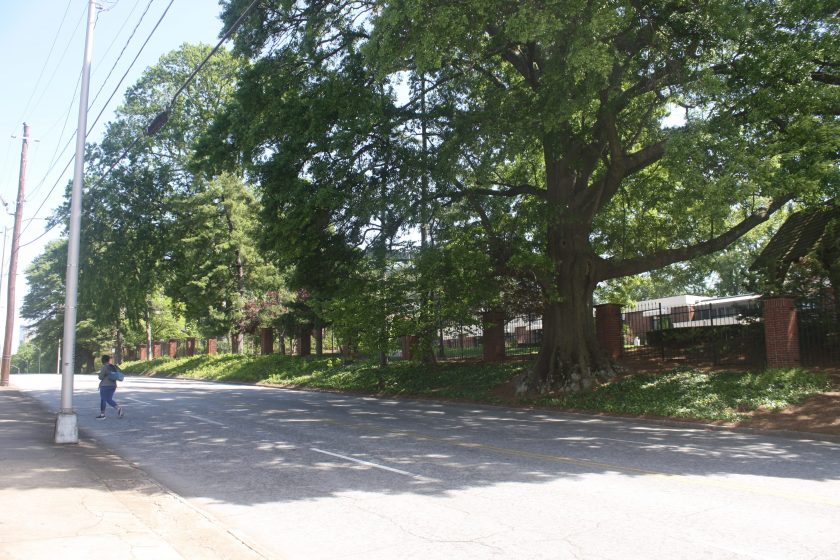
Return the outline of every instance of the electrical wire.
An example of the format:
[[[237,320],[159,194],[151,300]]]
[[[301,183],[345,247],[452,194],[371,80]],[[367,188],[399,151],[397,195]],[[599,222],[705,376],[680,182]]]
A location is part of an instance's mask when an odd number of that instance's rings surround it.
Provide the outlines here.
[[[38,90],[38,87],[48,66],[58,39],[66,21],[69,10],[72,4],[72,0],[68,0],[65,10],[58,28],[54,35],[48,54],[43,64],[35,85],[17,122],[22,122]],[[3,169],[9,170],[9,156],[11,152],[12,142],[9,142],[3,162]],[[71,39],[75,35],[81,21],[81,15],[74,31],[71,35]],[[14,136],[15,132],[14,129],[10,134]]]
[[[86,132],[85,137],[91,132],[113,98],[122,83],[132,68],[165,17],[175,0],[170,1],[155,25],[149,34],[120,80],[115,87],[114,91],[106,102],[102,109]],[[58,180],[55,182],[46,196],[39,206],[34,215],[37,216],[37,214],[43,207],[61,180],[61,176],[69,167],[76,155],[74,155],[61,173]],[[31,223],[30,221],[21,232],[22,235]],[[106,176],[114,168],[113,167],[106,172]],[[151,0],[149,4],[150,5],[155,0]],[[135,141],[132,146],[137,142]]]
[[[43,177],[32,190],[27,197],[27,201],[36,194],[45,183],[47,178],[50,174],[60,158],[59,156],[59,147],[67,126],[69,120],[72,113],[73,106],[76,99],[75,92],[71,99],[70,106],[64,117],[64,123],[61,131],[58,136],[58,140],[56,143],[55,149],[50,159],[51,163]],[[75,130],[70,136],[67,142],[60,151],[63,154],[71,144],[75,136]],[[74,90],[78,92],[81,80],[81,71]],[[45,136],[47,136],[55,126],[56,122],[49,130]]]
[[[18,249],[25,247],[29,245],[33,244],[41,239],[58,226],[61,222],[57,222],[45,230],[42,234],[35,238],[25,243],[19,244]]]
[[[72,2],[72,0],[68,0],[68,2],[58,29],[55,34],[44,64],[43,64],[35,85],[20,118],[18,120],[20,121],[27,112],[32,101],[38,89],[38,87],[51,58],[54,48],[64,24]],[[76,28],[77,30],[82,18],[80,18]],[[73,34],[75,36],[75,30]]]
[[[156,31],[174,2],[174,0],[170,0],[170,1],[166,8],[140,48],[136,55],[115,87],[113,91],[96,117],[93,122],[88,128],[86,135],[90,133],[107,108],[111,101],[118,91],[122,83],[123,82],[141,54]]]
[[[59,146],[71,114],[76,95],[75,94],[71,100],[70,106],[64,118],[64,123],[54,152],[51,159],[51,164],[41,181],[36,186],[28,196],[33,197],[45,183],[47,178],[58,161]],[[105,79],[103,80],[102,85],[90,103],[88,109],[94,105],[98,97],[103,90],[105,85],[125,52],[130,42],[143,20],[154,0],[150,0],[140,18],[131,33]],[[132,9],[107,49],[105,57],[115,43],[117,38],[121,33],[134,11],[140,3],[140,0],[136,1]],[[75,131],[61,150],[61,153],[65,152],[72,142],[75,136]],[[81,81],[81,73],[80,71],[74,91],[78,93],[79,85]],[[58,124],[57,120],[50,128],[47,134]]]
[[[91,108],[96,102],[100,94],[102,93],[104,86],[110,78],[117,65],[120,61],[140,25],[141,25],[151,6],[155,0],[150,0],[137,23],[122,48],[117,58],[102,83],[102,85],[90,103]],[[134,6],[136,7],[139,3],[139,0]],[[123,31],[121,27],[120,32]],[[125,22],[123,26],[124,28]]]
[[[168,104],[166,110],[157,116],[146,128],[144,134],[146,136],[151,136],[166,124],[169,112],[174,106],[174,104],[178,97],[194,79],[197,74],[222,45],[235,31],[241,24],[247,16],[260,0],[253,0],[249,6],[220,39],[216,45],[205,57],[193,71],[175,93]],[[92,186],[96,186],[106,179],[109,174],[113,171],[120,162],[140,140],[143,136],[138,136],[134,140],[122,153],[106,171],[100,176]]]
[[[35,212],[34,211],[33,217],[37,217],[38,214],[54,191],[57,186],[61,181],[65,172],[67,171],[75,159],[75,153],[69,160],[62,171],[58,174],[60,175],[53,185],[47,195],[42,201]],[[26,231],[30,222],[25,226],[24,226],[21,232],[21,236]]]
[[[80,25],[84,19],[85,11],[80,14],[80,17],[73,32],[64,49],[61,56],[54,69],[46,85],[42,88],[41,93],[34,106],[36,108],[39,106],[44,96],[49,89],[58,71],[62,64],[64,58],[69,51],[70,51],[69,46],[75,38],[79,30]]]
[[[252,2],[221,38],[216,45],[193,71],[172,97],[165,111],[156,117],[145,130],[143,135],[136,137],[114,161],[108,169],[93,182],[90,188],[94,188],[107,178],[110,174],[129,153],[144,136],[151,136],[166,124],[169,113],[178,97],[190,84],[197,74],[224,43],[238,28],[260,0],[253,0]],[[38,209],[39,212],[49,196],[58,184],[58,180]],[[46,232],[40,236],[20,246],[24,246],[35,242],[46,234]],[[153,30],[153,34],[166,12],[165,10],[163,15]],[[57,223],[49,228],[47,232],[55,228]],[[145,46],[149,39],[148,38],[141,49]],[[172,5],[172,0],[166,10]],[[132,63],[136,62],[136,58]]]
[[[103,90],[105,84],[110,77],[114,69],[121,59],[132,38],[141,24],[152,4],[156,0],[150,0],[128,39],[126,41],[121,51],[102,84],[102,85],[93,100],[89,105],[88,110],[92,107],[96,100]],[[52,157],[52,162],[50,166],[42,179],[31,192],[29,196],[32,197],[38,192],[41,186],[45,183],[47,178],[58,161],[58,146],[60,145],[63,134],[70,116],[72,113],[73,103],[77,96],[74,94],[69,108],[65,116],[62,131],[59,136],[59,142],[56,143],[56,149]],[[112,47],[117,38],[124,28],[127,22],[141,1],[137,0],[137,1],[122,26],[109,46],[107,52]],[[74,132],[61,150],[63,154],[72,143],[76,133]],[[82,75],[81,70],[74,90],[77,94]],[[88,135],[95,124],[95,121],[88,131]],[[50,195],[52,192],[57,184],[50,190]],[[69,168],[69,162],[65,169],[65,172],[68,166]],[[58,121],[49,129],[53,128]]]
[[[193,71],[182,86],[177,90],[169,104],[167,110],[172,108],[177,98],[185,88],[189,85],[196,75],[203,67],[207,62],[218,50],[221,46],[235,31],[241,24],[247,16],[260,0],[253,0],[252,2],[221,38],[216,45],[199,65]]]
[[[141,0],[137,0],[128,15],[124,17],[123,23],[115,34],[113,38],[104,52],[102,56],[102,60],[106,59],[110,53],[114,45],[121,34],[130,20],[134,13]],[[94,69],[94,75],[96,75],[98,69]]]

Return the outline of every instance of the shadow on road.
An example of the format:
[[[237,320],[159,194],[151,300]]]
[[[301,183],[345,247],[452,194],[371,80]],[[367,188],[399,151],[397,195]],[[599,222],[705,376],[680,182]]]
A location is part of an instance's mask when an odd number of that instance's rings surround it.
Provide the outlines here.
[[[80,420],[83,437],[93,437],[125,456],[135,457],[142,468],[183,496],[244,505],[317,499],[355,491],[388,494],[444,495],[461,490],[512,483],[531,484],[617,473],[629,477],[673,475],[681,478],[736,475],[816,481],[840,481],[840,444],[698,428],[668,426],[638,421],[524,410],[269,389],[243,385],[210,386],[201,382],[138,380],[119,392],[130,412],[125,420],[94,421],[86,416]],[[14,429],[21,418],[0,417],[0,442]],[[41,402],[57,402],[57,390],[29,390]],[[72,448],[52,451],[46,459],[54,469]],[[86,395],[78,406],[97,406],[96,395]],[[27,486],[29,480],[12,477],[4,484]],[[44,405],[32,403],[42,415],[50,416]],[[178,384],[177,399],[172,384]]]

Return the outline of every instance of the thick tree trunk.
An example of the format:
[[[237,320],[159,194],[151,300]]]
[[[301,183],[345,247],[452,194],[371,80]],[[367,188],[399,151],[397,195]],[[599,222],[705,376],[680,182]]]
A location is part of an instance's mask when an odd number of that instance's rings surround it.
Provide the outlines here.
[[[85,352],[85,358],[84,358],[86,366],[86,372],[91,373],[96,372],[95,358],[94,354],[90,352]]]
[[[114,357],[114,363],[118,365],[122,363],[123,359],[123,349],[124,343],[123,334],[120,328],[118,326],[116,330]]]
[[[241,354],[243,345],[244,337],[244,333],[241,325],[237,325],[235,330],[230,333],[231,347],[231,352],[234,354]]]
[[[316,316],[314,323],[315,356],[319,357],[323,356],[323,327],[322,320]]]
[[[145,313],[146,335],[146,359],[151,360],[153,356],[153,350],[152,329],[149,310],[148,306]]]
[[[596,381],[610,377],[615,373],[608,358],[600,349],[595,332],[592,302],[593,284],[587,274],[587,258],[580,256],[562,263],[561,271],[556,280],[557,297],[546,301],[543,316],[543,327],[541,348],[534,366],[525,379],[521,391],[544,393],[551,391],[575,392],[589,390]]]
[[[588,390],[600,379],[611,377],[614,371],[609,359],[599,346],[595,331],[592,301],[593,293],[599,279],[597,275],[597,259],[589,240],[591,225],[572,204],[575,177],[560,177],[558,165],[550,163],[547,167],[548,200],[550,212],[547,230],[548,237],[547,252],[553,267],[553,275],[543,287],[545,297],[541,348],[533,367],[523,378],[519,387],[519,393],[544,393],[554,391],[578,392]]]

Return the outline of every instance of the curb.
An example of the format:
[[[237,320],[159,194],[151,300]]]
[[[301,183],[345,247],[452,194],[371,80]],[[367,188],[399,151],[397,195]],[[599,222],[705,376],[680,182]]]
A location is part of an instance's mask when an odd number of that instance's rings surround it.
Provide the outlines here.
[[[135,532],[141,534],[146,530],[168,544],[185,558],[205,558],[210,559],[241,558],[265,559],[278,557],[260,550],[240,535],[226,527],[222,522],[185,499],[158,481],[135,463],[126,459],[103,443],[87,429],[79,427],[80,441],[76,444],[50,444],[59,448],[67,447],[82,456],[80,460],[108,493],[133,515],[133,520],[118,528],[118,532]],[[46,415],[56,414],[48,406],[17,387],[10,386],[11,391],[29,406],[36,408]],[[96,468],[86,463],[97,460],[117,466],[120,472],[105,468]]]
[[[657,425],[685,428],[704,429],[710,431],[725,431],[755,435],[761,435],[791,439],[840,443],[840,434],[832,434],[782,429],[757,428],[745,426],[722,425],[676,418],[653,418],[641,416],[622,415],[523,405],[518,407],[510,404],[498,404],[418,396],[396,395],[380,395],[371,393],[342,391],[326,388],[272,384],[270,383],[204,380],[189,377],[169,376],[159,376],[153,373],[142,373],[138,376],[214,383],[228,385],[252,386],[306,392],[329,393],[353,396],[423,402],[432,402],[445,404],[470,405],[511,410],[538,410],[544,412],[577,416],[596,419],[614,419],[639,421]]]

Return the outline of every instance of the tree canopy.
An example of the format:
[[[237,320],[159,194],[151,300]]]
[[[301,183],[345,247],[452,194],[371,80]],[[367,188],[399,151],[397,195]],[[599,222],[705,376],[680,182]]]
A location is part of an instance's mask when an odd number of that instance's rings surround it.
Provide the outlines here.
[[[522,384],[523,390],[584,389],[613,369],[595,341],[591,308],[594,290],[602,282],[648,272],[724,250],[792,201],[820,201],[837,185],[837,8],[829,1],[587,2],[576,0],[470,0],[454,3],[440,0],[336,2],[262,2],[237,37],[237,50],[256,61],[243,78],[228,118],[216,132],[218,149],[239,154],[255,174],[267,199],[279,197],[298,208],[303,197],[287,198],[302,186],[347,193],[331,203],[327,218],[333,231],[356,232],[375,220],[377,208],[400,208],[391,224],[420,225],[431,212],[437,236],[460,241],[462,250],[483,251],[490,257],[483,278],[529,278],[539,286],[543,317],[543,343],[535,367]],[[402,176],[414,184],[401,189],[401,200],[374,184],[386,166],[391,186]],[[246,1],[226,2],[225,20],[237,18]],[[398,169],[370,154],[415,154],[398,160]],[[470,230],[480,241],[449,233]],[[242,109],[255,100],[257,112]]]

